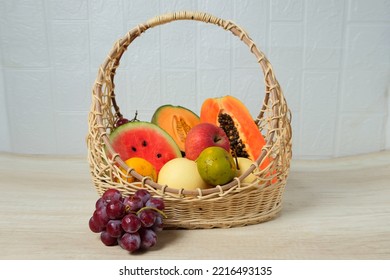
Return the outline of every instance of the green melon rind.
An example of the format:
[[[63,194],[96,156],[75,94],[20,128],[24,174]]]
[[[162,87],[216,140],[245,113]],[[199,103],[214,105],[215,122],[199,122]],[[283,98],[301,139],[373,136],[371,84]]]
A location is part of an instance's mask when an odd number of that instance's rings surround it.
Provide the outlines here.
[[[158,119],[160,114],[164,109],[171,108],[179,109],[184,110],[192,114],[199,119],[199,116],[191,110],[185,107],[181,106],[177,106],[170,104],[166,104],[157,108],[152,117],[151,122],[157,125],[159,124]]]

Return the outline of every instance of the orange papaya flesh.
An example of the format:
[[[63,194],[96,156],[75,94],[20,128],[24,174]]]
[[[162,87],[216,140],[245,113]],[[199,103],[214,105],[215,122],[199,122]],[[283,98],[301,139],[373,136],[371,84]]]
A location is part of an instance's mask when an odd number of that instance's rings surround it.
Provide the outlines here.
[[[232,96],[229,95],[217,98],[209,98],[204,101],[201,108],[200,117],[200,122],[209,122],[220,126],[226,133],[230,141],[231,151],[232,155],[236,155],[238,157],[246,157],[254,161],[258,159],[266,142],[258,127],[252,118],[250,113],[246,106],[238,99]],[[261,162],[260,169],[266,168],[270,162],[268,157]]]

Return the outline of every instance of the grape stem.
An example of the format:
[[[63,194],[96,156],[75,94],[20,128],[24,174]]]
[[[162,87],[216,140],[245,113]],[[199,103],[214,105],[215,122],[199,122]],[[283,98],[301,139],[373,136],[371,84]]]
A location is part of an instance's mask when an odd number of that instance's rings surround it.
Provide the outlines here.
[[[140,120],[137,119],[138,113],[138,111],[136,110],[134,118],[129,121],[131,122],[135,122]]]
[[[159,213],[165,218],[167,218],[166,214],[162,211],[154,207],[146,206],[142,208],[136,212],[137,215],[144,210],[151,209],[149,210],[153,210]]]

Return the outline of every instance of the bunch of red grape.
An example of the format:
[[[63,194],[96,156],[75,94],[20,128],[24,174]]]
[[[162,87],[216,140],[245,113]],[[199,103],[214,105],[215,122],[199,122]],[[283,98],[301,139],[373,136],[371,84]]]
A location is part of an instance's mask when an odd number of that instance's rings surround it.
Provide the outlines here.
[[[96,201],[95,210],[89,221],[89,227],[92,232],[100,233],[100,238],[103,243],[108,246],[120,245],[124,249],[130,252],[136,251],[140,249],[146,249],[155,245],[157,241],[157,236],[156,232],[162,231],[163,227],[163,219],[165,215],[163,212],[165,206],[164,201],[160,198],[154,197],[145,189],[139,189],[132,195],[123,197],[119,190],[115,189],[109,189]]]

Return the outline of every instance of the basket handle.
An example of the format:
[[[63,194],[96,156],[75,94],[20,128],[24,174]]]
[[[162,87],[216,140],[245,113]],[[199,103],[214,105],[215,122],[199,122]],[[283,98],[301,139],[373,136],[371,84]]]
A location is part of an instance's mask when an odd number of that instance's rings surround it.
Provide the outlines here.
[[[204,12],[180,11],[175,13],[165,14],[155,17],[146,22],[146,29],[178,20],[192,20],[199,21],[207,23],[211,23],[230,31],[248,46],[250,50],[255,56],[263,71],[265,78],[266,93],[270,92],[276,87],[280,87],[273,73],[272,67],[265,55],[257,47],[254,42],[249,36],[245,30],[230,20],[225,20]],[[263,116],[264,112],[264,105],[255,121],[257,125],[259,121]],[[267,93],[264,100],[266,105],[268,102],[269,96]]]
[[[258,124],[264,113],[266,106],[270,98],[276,101],[280,98],[279,94],[280,86],[274,75],[272,67],[265,55],[258,49],[253,41],[246,32],[246,31],[230,20],[225,20],[204,12],[181,11],[160,15],[152,18],[143,24],[139,24],[134,28],[130,30],[127,34],[116,42],[103,63],[100,67],[98,73],[93,90],[94,97],[97,100],[95,109],[96,113],[96,120],[98,124],[99,131],[107,148],[109,153],[116,154],[110,145],[108,137],[103,124],[102,112],[101,108],[102,86],[106,82],[105,73],[109,70],[112,86],[117,67],[122,56],[134,39],[150,28],[174,21],[183,20],[194,20],[213,24],[231,32],[247,45],[256,58],[262,69],[264,76],[265,88],[266,86],[263,105],[261,110],[255,121]],[[279,128],[279,119],[275,118],[271,120],[274,129],[268,133],[269,137],[267,141],[267,146],[271,146],[274,134]],[[117,115],[121,116],[119,108],[116,103],[114,89],[113,87],[111,94],[111,101]],[[258,166],[268,153],[267,149],[264,149],[256,161]],[[242,176],[245,177],[256,168],[253,164]],[[273,106],[274,115],[280,116],[279,106]],[[228,189],[236,183],[233,181],[223,186],[223,190]],[[153,181],[147,180],[150,185],[154,187],[162,187]],[[117,162],[125,168],[126,164],[120,158],[116,158]],[[210,191],[206,189],[202,191],[205,194]]]
[[[270,96],[266,93],[270,93],[275,87],[280,87],[273,73],[272,67],[265,55],[257,47],[254,42],[244,30],[232,21],[222,19],[210,14],[202,12],[182,11],[172,13],[160,15],[150,19],[145,24],[139,24],[128,32],[125,36],[117,41],[101,67],[97,79],[98,83],[103,82],[104,76],[102,69],[109,67],[111,70],[111,74],[112,84],[115,75],[116,69],[123,54],[134,39],[138,37],[144,32],[150,28],[154,27],[174,21],[183,20],[192,20],[199,21],[216,25],[230,31],[248,46],[250,50],[255,56],[263,71],[265,78],[266,94],[264,102],[266,105]],[[120,112],[115,100],[115,95],[113,91],[113,106],[116,111],[117,115],[121,116]],[[256,119],[257,124],[259,119],[261,119],[264,113],[263,107]]]

